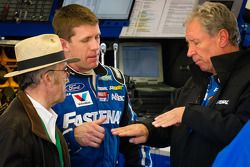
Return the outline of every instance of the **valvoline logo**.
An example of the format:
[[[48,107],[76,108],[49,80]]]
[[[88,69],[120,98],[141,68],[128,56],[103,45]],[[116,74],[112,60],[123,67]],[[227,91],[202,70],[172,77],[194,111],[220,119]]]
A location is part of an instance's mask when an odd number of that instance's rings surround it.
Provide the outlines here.
[[[87,94],[79,94],[81,95],[78,94],[73,96],[80,101],[86,101]]]
[[[66,88],[67,92],[76,92],[81,90],[86,86],[82,83],[73,83],[66,85]]]
[[[93,104],[93,102],[90,95],[89,91],[86,91],[84,92],[72,94],[73,99],[75,103],[76,107],[79,107],[91,105]]]

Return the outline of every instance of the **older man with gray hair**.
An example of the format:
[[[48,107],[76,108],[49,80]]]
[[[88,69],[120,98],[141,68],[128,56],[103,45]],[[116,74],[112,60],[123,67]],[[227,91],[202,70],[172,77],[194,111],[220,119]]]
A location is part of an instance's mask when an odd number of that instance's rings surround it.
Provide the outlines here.
[[[25,39],[16,44],[15,51],[17,62],[17,71],[11,72],[5,75],[5,77],[10,77],[17,76],[18,82],[20,89],[16,97],[11,103],[6,110],[0,117],[0,158],[1,156],[0,165],[2,167],[8,166],[43,167],[69,167],[70,165],[68,151],[66,142],[56,125],[57,116],[51,108],[53,105],[64,100],[65,96],[65,86],[68,76],[66,65],[79,60],[78,58],[73,58],[65,59],[64,54],[59,37],[53,34],[45,34]]]
[[[236,19],[232,12],[224,5],[220,3],[210,2],[206,2],[196,7],[186,20],[186,40],[188,44],[188,49],[187,56],[193,59],[193,64],[189,65],[192,76],[181,89],[177,90],[173,100],[175,103],[172,109],[158,116],[152,121],[141,124],[136,124],[116,129],[112,129],[112,134],[120,136],[131,136],[130,142],[137,144],[140,143],[145,143],[152,146],[161,147],[171,146],[170,159],[170,165],[173,167],[210,167],[219,151],[231,142],[250,117],[250,55],[250,50],[240,50],[238,45],[240,37]]]

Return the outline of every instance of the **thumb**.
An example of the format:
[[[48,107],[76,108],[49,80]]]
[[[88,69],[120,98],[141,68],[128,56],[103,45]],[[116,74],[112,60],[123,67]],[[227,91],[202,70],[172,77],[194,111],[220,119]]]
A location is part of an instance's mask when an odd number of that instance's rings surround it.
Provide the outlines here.
[[[100,125],[105,122],[107,118],[105,117],[101,118],[100,118],[94,121],[92,121],[98,125]]]
[[[141,136],[137,137],[134,137],[129,139],[129,142],[135,144],[139,144],[147,142],[145,141],[145,137]]]

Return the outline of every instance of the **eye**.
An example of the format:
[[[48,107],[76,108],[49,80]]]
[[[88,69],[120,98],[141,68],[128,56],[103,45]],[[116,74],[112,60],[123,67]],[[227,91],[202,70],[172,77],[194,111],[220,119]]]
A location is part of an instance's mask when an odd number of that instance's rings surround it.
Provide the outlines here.
[[[199,43],[200,42],[194,42],[194,44],[196,47]]]
[[[98,35],[94,38],[97,40],[100,40],[100,35]]]
[[[83,43],[84,43],[88,42],[90,38],[85,38],[80,41]]]
[[[200,41],[196,40],[193,40],[192,43],[196,46],[200,44]]]

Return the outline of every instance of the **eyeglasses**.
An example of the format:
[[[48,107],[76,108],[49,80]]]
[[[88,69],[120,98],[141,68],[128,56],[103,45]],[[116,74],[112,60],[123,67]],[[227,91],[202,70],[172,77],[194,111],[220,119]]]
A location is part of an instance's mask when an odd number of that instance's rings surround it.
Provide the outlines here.
[[[51,70],[53,69],[46,71],[46,73],[49,72],[59,71],[64,72],[67,76],[68,79],[70,72],[69,74],[69,70],[68,67],[66,67],[62,70]]]

